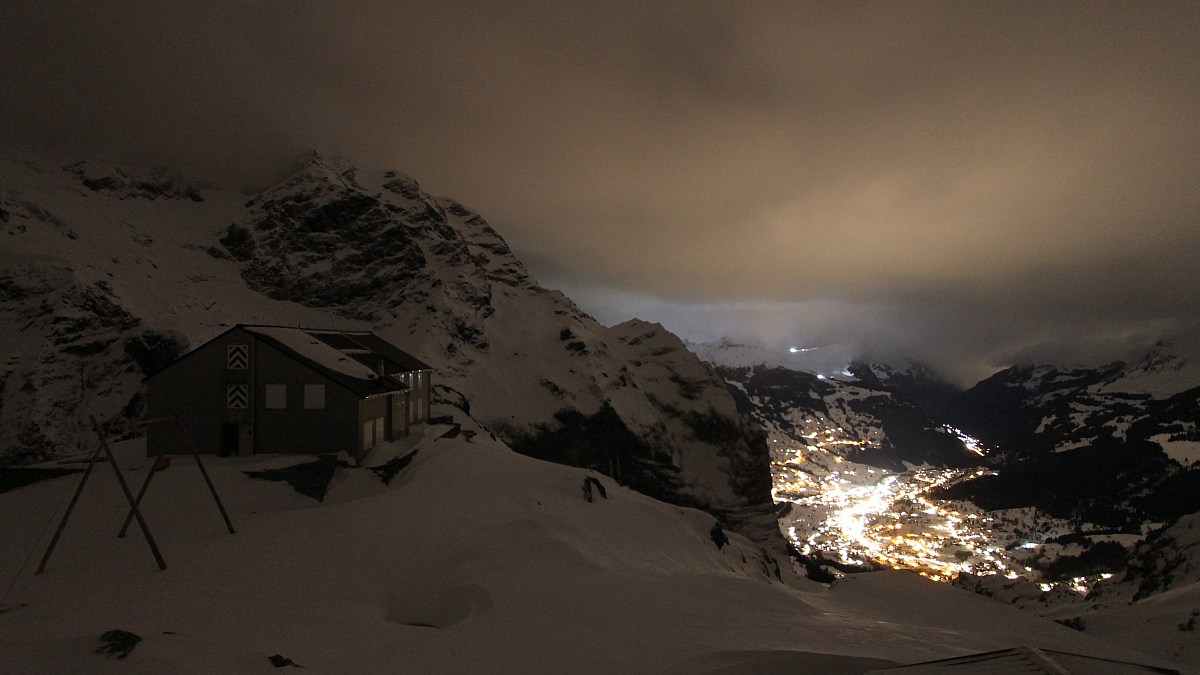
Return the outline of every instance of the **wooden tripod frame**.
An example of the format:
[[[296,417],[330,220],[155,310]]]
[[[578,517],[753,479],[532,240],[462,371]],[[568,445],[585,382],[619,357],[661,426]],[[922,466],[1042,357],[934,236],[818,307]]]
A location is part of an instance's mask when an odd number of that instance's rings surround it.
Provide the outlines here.
[[[235,534],[236,531],[194,444],[191,437],[183,423],[180,414],[169,417],[157,418],[143,422],[143,426],[169,421],[175,421],[181,433],[187,441],[192,455],[218,508],[230,534]],[[123,538],[126,534],[129,526],[136,516],[137,511],[154,475],[167,467],[162,464],[165,459],[169,466],[169,459],[165,455],[159,457],[149,471],[129,512],[117,537]]]
[[[166,564],[125,480],[123,475],[107,442],[107,438],[111,421],[101,428],[94,418],[90,418],[93,426],[99,435],[97,445],[90,455],[87,467],[56,531],[35,573],[42,574],[60,538],[99,457],[103,453],[107,461],[111,465],[128,503],[132,513],[145,537],[151,551],[160,570],[166,570]]]
[[[131,522],[136,519],[160,570],[166,570],[166,564],[139,508],[154,474],[163,468],[161,463],[165,456],[159,458],[149,470],[136,498],[132,494],[126,481],[107,442],[110,422],[102,427],[91,417],[92,426],[98,433],[98,444],[89,456],[88,465],[53,537],[35,573],[39,575],[43,572],[92,473],[93,468],[102,455],[112,467],[130,508],[118,537],[124,537]],[[173,420],[187,441],[192,455],[231,535],[236,532],[223,504],[191,438],[180,417],[177,413],[173,416],[144,421],[143,426]]]

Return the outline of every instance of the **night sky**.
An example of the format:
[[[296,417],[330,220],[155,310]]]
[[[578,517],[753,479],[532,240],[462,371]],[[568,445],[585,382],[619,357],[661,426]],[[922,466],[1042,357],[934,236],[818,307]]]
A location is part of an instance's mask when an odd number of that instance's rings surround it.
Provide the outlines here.
[[[920,357],[965,381],[1015,362],[1085,363],[1128,356],[1162,336],[1187,353],[1200,343],[1200,2],[1058,3],[543,2],[467,3],[428,2],[118,3],[8,0],[0,11],[0,143],[177,167],[191,175],[237,185],[265,185],[306,148],[345,155],[360,166],[401,169],[435,193],[453,196],[487,217],[545,285],[562,289],[601,320],[654,319],[690,339],[759,338],[775,348],[825,346],[873,358]]]

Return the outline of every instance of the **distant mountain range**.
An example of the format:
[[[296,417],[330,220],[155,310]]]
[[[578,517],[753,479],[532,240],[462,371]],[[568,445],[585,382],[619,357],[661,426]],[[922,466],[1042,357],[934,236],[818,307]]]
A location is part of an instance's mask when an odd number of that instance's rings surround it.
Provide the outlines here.
[[[949,429],[929,416],[902,387],[891,383],[890,373],[876,372],[857,363],[852,369],[867,374],[861,378],[854,376],[828,377],[782,367],[718,367],[744,412],[768,428],[780,431],[800,441],[820,438],[823,446],[851,461],[903,472],[905,465],[968,466],[982,463],[982,457],[969,449],[966,443]],[[917,381],[918,376],[908,373],[906,379],[897,377],[898,381],[909,384]]]
[[[1139,531],[1148,522],[1169,522],[1200,509],[1200,364],[1172,354],[1169,345],[1160,344],[1136,362],[1117,362],[1094,368],[1065,369],[1051,366],[1016,366],[997,373],[964,392],[937,378],[928,368],[912,363],[895,365],[852,362],[817,373],[803,368],[808,355],[781,354],[728,342],[695,346],[698,352],[715,363],[745,413],[772,429],[800,440],[820,434],[837,442],[824,446],[854,461],[894,470],[909,465],[959,466],[977,464],[991,468],[990,474],[960,483],[943,492],[945,498],[967,499],[986,509],[1034,506],[1054,516]],[[969,451],[975,438],[985,457]]]
[[[1000,473],[955,486],[947,495],[971,499],[985,508],[1035,506],[1061,517],[1073,517],[1114,526],[1153,521],[1168,522],[1200,508],[1200,366],[1173,354],[1161,344],[1138,362],[1119,362],[1092,369],[1063,369],[1047,366],[1009,368],[985,380],[954,399],[946,412],[946,419],[973,434],[995,450],[993,462]]]

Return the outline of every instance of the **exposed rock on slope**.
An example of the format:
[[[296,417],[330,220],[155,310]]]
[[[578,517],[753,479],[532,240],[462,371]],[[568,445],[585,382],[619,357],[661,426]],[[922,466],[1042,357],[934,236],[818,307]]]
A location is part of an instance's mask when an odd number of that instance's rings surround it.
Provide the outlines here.
[[[471,414],[520,451],[556,461],[596,467],[657,496],[719,509],[770,501],[765,443],[742,424],[732,402],[713,373],[660,326],[635,321],[609,330],[598,324],[560,294],[539,287],[496,232],[478,215],[454,201],[432,199],[411,179],[392,172],[360,172],[340,162],[317,158],[289,180],[249,201],[250,219],[226,228],[226,249],[242,261],[247,285],[277,299],[289,300],[366,321],[439,366],[439,381],[471,402]]]
[[[45,459],[77,444],[82,426],[89,417],[121,418],[117,433],[130,433],[129,418],[140,412],[139,379],[143,373],[139,360],[149,368],[156,362],[155,349],[163,349],[163,336],[140,328],[141,321],[114,301],[111,289],[102,281],[84,286],[62,267],[31,261],[4,266],[0,271],[0,333],[4,334],[5,359],[0,375],[0,448],[8,448],[8,462],[21,463]]]
[[[139,414],[139,378],[174,347],[197,344],[237,322],[372,328],[437,367],[436,395],[459,407],[519,449],[558,461],[595,466],[660,497],[726,512],[769,504],[768,454],[762,436],[745,425],[717,376],[662,327],[635,321],[612,329],[600,325],[561,294],[538,286],[501,238],[481,217],[455,201],[431,198],[414,180],[393,171],[360,171],[342,160],[312,155],[286,180],[252,196],[208,186],[202,192],[178,178],[95,162],[66,165],[0,160],[0,198],[10,253],[0,260],[0,318],[6,327],[0,345],[15,356],[4,368],[0,419],[23,420],[23,426],[0,437],[0,457],[11,462],[72,450],[89,415],[122,419],[128,432]]]

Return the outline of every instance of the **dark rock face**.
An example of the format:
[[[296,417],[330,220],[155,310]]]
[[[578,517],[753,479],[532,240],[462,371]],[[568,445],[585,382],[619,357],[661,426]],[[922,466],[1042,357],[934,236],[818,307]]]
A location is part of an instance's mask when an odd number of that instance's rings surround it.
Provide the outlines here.
[[[250,262],[244,273],[249,284],[272,297],[317,307],[342,307],[375,303],[383,289],[411,288],[414,277],[427,263],[408,226],[396,221],[391,213],[378,201],[352,188],[329,194],[291,193],[265,202],[250,229],[256,233],[254,246],[240,256]],[[236,257],[248,247],[243,243],[229,252]]]
[[[0,375],[0,449],[10,461],[30,461],[66,452],[92,436],[88,419],[117,420],[116,434],[129,434],[145,405],[139,384],[192,345],[242,321],[340,325],[359,320],[434,367],[435,403],[457,407],[486,429],[531,455],[593,467],[636,489],[682,504],[698,505],[729,516],[732,526],[765,520],[761,539],[781,540],[770,513],[770,464],[765,439],[743,420],[718,377],[661,326],[634,321],[612,328],[600,325],[560,293],[540,288],[485,219],[453,200],[432,198],[412,179],[395,172],[359,171],[340,159],[311,155],[280,183],[250,196],[216,188],[196,202],[184,182],[163,174],[153,181],[120,167],[88,163],[52,171],[27,166],[16,172],[25,194],[3,192],[4,236],[22,237],[30,258],[75,257],[80,265],[42,265],[37,272],[0,267],[0,342],[13,352]],[[121,213],[120,237],[114,237],[110,210]]]
[[[135,633],[118,629],[114,629],[105,632],[100,637],[101,646],[95,650],[95,653],[122,659],[128,656],[143,638]]]
[[[688,506],[704,506],[700,502],[685,494],[679,472],[669,453],[655,449],[631,430],[609,404],[593,415],[585,415],[574,409],[564,409],[555,414],[556,426],[540,425],[532,431],[498,429],[498,434],[517,452],[541,459],[576,466],[593,468],[638,491],[661,500]]]
[[[703,414],[691,410],[683,416],[683,423],[697,438],[718,446],[720,455],[729,463],[728,481],[733,493],[749,504],[772,504],[772,485],[770,467],[771,460],[765,432],[760,428],[743,420],[727,416],[711,409]]]
[[[198,189],[175,174],[165,169],[157,169],[144,176],[135,176],[122,167],[98,166],[88,162],[81,162],[64,168],[78,176],[83,186],[92,191],[106,193],[119,199],[185,199],[200,203],[204,199]]]
[[[316,156],[310,163],[290,179],[248,201],[249,219],[229,225],[220,241],[230,257],[245,263],[241,274],[250,287],[273,298],[323,309],[355,320],[382,321],[392,318],[398,308],[422,307],[459,340],[486,349],[483,323],[492,313],[492,280],[515,286],[531,286],[528,274],[484,220],[454,202],[437,203],[422,192],[415,180],[394,174],[377,193],[356,181],[356,171]],[[467,219],[472,232],[461,231],[448,222],[447,209]],[[500,269],[493,269],[490,252],[506,258]],[[452,341],[444,346],[450,353],[459,349]]]
[[[250,230],[235,223],[228,226],[224,235],[219,240],[222,245],[233,259],[241,261],[247,261],[253,258],[255,245],[255,241],[251,234]]]
[[[123,407],[137,395],[138,380],[127,376],[139,370],[123,346],[127,337],[133,336],[141,321],[118,304],[104,282],[81,286],[68,270],[49,263],[37,265],[17,265],[0,268],[0,322],[11,350],[0,369],[0,464],[23,464],[51,458],[65,448],[75,448],[90,427],[89,417],[111,418],[108,401],[115,400]],[[124,418],[112,427],[114,437],[122,437],[134,431],[134,420]]]
[[[564,409],[555,414],[555,425],[538,425],[534,430],[508,429],[501,424],[494,430],[514,450],[540,459],[594,469],[644,494],[676,504],[720,511],[719,506],[703,499],[686,489],[686,482],[670,450],[634,433],[610,405],[605,404],[596,414],[585,415],[574,409]],[[770,460],[764,437],[760,431],[743,426],[714,412],[707,416],[687,415],[684,421],[696,434],[696,438],[718,446],[722,456],[729,461],[728,481],[733,492],[747,505],[771,504]]]

